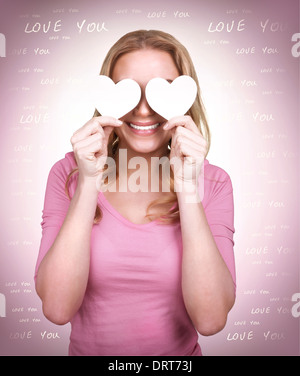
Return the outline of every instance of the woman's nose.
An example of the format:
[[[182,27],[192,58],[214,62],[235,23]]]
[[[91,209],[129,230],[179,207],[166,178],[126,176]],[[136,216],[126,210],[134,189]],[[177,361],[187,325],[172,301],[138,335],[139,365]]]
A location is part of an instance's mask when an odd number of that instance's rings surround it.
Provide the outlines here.
[[[146,92],[142,91],[140,102],[138,104],[134,109],[133,111],[135,116],[136,115],[145,116],[152,115],[155,113],[149,105],[146,98],[145,93]]]

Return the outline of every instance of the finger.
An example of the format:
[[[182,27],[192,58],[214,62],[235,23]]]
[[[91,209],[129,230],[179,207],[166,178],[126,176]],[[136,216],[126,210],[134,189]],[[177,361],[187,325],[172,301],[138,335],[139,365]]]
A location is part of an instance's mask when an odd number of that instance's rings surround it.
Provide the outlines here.
[[[176,154],[182,156],[190,156],[197,159],[200,158],[204,158],[206,154],[206,147],[205,145],[201,145],[193,140],[188,139],[184,139],[180,136],[178,136],[174,141],[171,146]]]
[[[101,134],[98,132],[94,134],[89,136],[88,137],[73,144],[73,148],[74,152],[77,152],[79,150],[89,146],[90,145],[96,141],[97,142],[102,142],[103,136],[102,138]]]
[[[110,126],[113,127],[117,127],[122,126],[123,122],[119,120],[112,117],[105,117],[99,116],[93,118],[89,121],[83,126],[74,133],[71,139],[71,143],[73,144],[79,141],[84,139],[90,135],[95,134],[93,133],[101,132],[102,127],[106,127]]]
[[[107,140],[108,142],[109,137],[112,132],[114,128],[115,127],[108,126],[103,129],[106,142]]]
[[[198,151],[198,150],[192,148],[190,145],[186,144],[181,144],[180,146],[179,155],[185,159],[189,164],[193,164],[196,165],[201,164],[204,160],[205,158],[203,153]]]
[[[94,119],[98,120],[101,126],[104,127],[108,126],[117,127],[121,126],[123,123],[124,122],[120,120],[113,117],[105,116],[99,116],[94,118]]]
[[[192,140],[201,145],[206,145],[206,141],[204,137],[201,134],[199,130],[198,131],[197,133],[192,132],[190,129],[185,128],[181,126],[179,126],[175,128],[174,138],[175,136],[176,138],[179,134],[182,137]]]
[[[201,134],[196,134],[182,127],[177,127],[175,132],[173,136],[172,135],[172,140],[173,146],[177,145],[179,143],[184,142],[188,142],[193,148],[201,150],[207,150],[207,142]]]
[[[103,155],[102,146],[102,140],[95,140],[95,141],[88,145],[77,150],[76,156],[80,159],[86,160],[85,159],[91,160],[95,160],[96,156],[95,154]]]
[[[190,116],[182,116],[180,117],[175,117],[169,120],[163,127],[163,129],[168,130],[170,130],[174,128],[175,127],[181,126],[186,128],[196,133],[199,132],[199,129]]]

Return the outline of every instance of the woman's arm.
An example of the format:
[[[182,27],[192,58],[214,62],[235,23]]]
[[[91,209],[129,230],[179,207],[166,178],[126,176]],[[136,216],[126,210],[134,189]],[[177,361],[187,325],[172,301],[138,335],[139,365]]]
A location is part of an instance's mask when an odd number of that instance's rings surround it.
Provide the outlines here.
[[[109,136],[114,127],[123,124],[115,119],[106,117],[98,117],[91,120],[76,132],[71,139],[79,172],[77,186],[62,225],[52,245],[44,257],[39,266],[36,279],[36,290],[42,301],[44,315],[51,321],[57,324],[66,324],[79,309],[83,300],[88,280],[90,261],[90,240],[97,202],[98,192],[97,187],[107,155],[107,145]],[[57,190],[63,190],[56,186],[52,188],[54,196]],[[52,206],[50,201],[47,206]]]
[[[211,335],[216,333],[223,329],[226,323],[228,313],[234,304],[235,298],[235,287],[230,272],[219,251],[209,227],[203,207],[201,202],[197,203],[187,203],[186,198],[184,193],[177,193],[179,207],[183,245],[182,276],[182,288],[185,305],[188,313],[198,332],[203,335]]]
[[[198,332],[204,335],[211,335],[218,332],[225,326],[228,313],[235,301],[235,286],[229,270],[221,255],[210,229],[201,201],[201,193],[205,187],[197,187],[207,149],[206,143],[198,128],[189,116],[184,116],[172,119],[163,128],[173,130],[170,159],[176,161],[173,165],[175,190],[176,190],[179,208],[183,246],[182,275],[182,290],[186,309]]]
[[[38,270],[36,282],[36,290],[42,301],[44,315],[52,322],[62,325],[70,321],[81,305],[87,285],[89,271],[90,253],[90,238],[97,202],[98,191],[96,190],[95,183],[81,182],[79,178],[77,187],[69,207],[66,217],[60,230],[53,244],[43,259]]]

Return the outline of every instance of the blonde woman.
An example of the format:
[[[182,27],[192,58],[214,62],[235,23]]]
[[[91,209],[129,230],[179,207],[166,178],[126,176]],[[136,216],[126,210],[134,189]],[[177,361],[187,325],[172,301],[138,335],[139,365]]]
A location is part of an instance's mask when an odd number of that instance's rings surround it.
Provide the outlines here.
[[[210,137],[195,69],[187,51],[174,37],[164,32],[140,30],[126,34],[109,50],[100,73],[109,76],[115,83],[130,77],[140,85],[142,94],[137,106],[119,120],[97,114],[72,136],[71,142],[74,149],[52,167],[48,179],[43,214],[41,245],[36,267],[36,290],[42,301],[44,315],[59,326],[71,322],[69,355],[201,355],[197,332],[206,336],[213,335],[224,328],[228,314],[235,301],[235,271],[233,249],[233,198],[231,180],[224,170],[210,164],[205,158],[209,148]],[[198,95],[187,115],[166,121],[148,105],[144,89],[151,78],[160,77],[171,82],[181,75],[190,75],[198,84]],[[126,171],[117,171],[117,182],[122,172],[129,179],[134,170],[128,168],[128,162],[136,156],[143,157],[150,167],[146,171],[149,189],[135,193],[116,184],[116,191],[100,191],[98,182],[105,170],[102,157],[110,156],[117,162],[125,149],[128,161],[121,161]],[[182,168],[171,166],[170,190],[152,192],[150,166],[153,157],[164,157],[180,159]],[[186,200],[198,187],[198,175],[196,165],[199,160],[204,161],[204,197],[200,200]],[[183,178],[182,171],[187,159],[194,170],[186,182],[189,189],[176,190]]]

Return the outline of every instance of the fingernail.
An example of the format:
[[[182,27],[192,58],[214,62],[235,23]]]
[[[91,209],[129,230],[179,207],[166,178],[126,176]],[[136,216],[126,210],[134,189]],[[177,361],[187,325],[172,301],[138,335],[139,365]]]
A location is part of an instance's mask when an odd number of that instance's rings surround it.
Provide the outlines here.
[[[116,123],[118,125],[122,125],[124,123],[120,120],[117,120]]]
[[[163,125],[163,129],[167,129],[168,127],[168,123],[165,123],[164,127]]]

